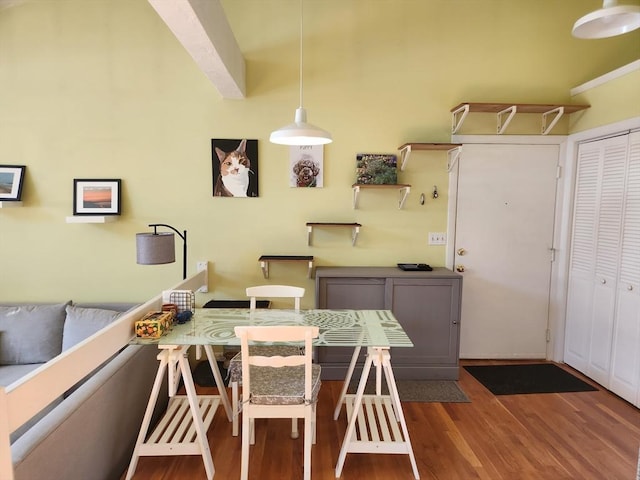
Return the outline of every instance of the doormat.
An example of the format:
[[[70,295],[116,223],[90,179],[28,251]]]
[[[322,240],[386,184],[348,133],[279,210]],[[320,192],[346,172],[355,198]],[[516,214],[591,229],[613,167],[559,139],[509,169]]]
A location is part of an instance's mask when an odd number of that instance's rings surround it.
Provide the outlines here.
[[[559,393],[576,392],[597,391],[598,389],[578,378],[555,364],[547,363],[539,364],[492,365],[472,366],[463,366],[467,371],[495,395],[533,394],[538,393]]]
[[[456,381],[434,380],[396,380],[399,398],[403,402],[430,402],[453,403],[470,403],[469,399]],[[375,381],[369,380],[366,385],[365,390],[365,394],[373,394],[375,391]],[[358,384],[357,380],[352,380],[347,393],[355,394],[357,389]],[[383,380],[382,387],[382,394],[388,395],[388,388]]]

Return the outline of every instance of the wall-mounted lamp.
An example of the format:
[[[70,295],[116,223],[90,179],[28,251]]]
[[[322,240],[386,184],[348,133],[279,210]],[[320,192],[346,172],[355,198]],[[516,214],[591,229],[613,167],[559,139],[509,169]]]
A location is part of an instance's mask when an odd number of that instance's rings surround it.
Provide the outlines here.
[[[148,226],[154,229],[153,233],[136,233],[136,245],[137,263],[144,265],[154,265],[171,263],[175,262],[175,237],[174,233],[166,232],[157,233],[157,227],[165,227],[174,231],[183,241],[183,279],[186,279],[187,273],[187,232],[185,229],[182,234],[172,226],[165,224],[149,224]]]

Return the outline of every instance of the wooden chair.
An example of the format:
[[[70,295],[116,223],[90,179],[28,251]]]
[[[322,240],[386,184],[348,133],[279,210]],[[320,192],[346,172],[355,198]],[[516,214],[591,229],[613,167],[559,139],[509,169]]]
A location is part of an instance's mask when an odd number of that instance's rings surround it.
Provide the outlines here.
[[[242,439],[241,462],[241,480],[248,480],[249,456],[249,444],[255,444],[255,418],[304,418],[304,480],[311,480],[311,446],[315,441],[316,419],[316,406],[320,384],[321,366],[312,362],[312,339],[319,336],[319,328],[312,326],[235,326],[235,334],[241,340],[242,374],[243,387],[242,396]],[[255,344],[262,342],[301,342],[304,341],[304,353],[285,356],[262,356],[253,354]]]
[[[305,289],[301,287],[284,285],[261,285],[246,288],[246,294],[250,299],[250,309],[255,311],[258,298],[286,298],[293,299],[295,311],[299,311],[301,299],[305,293]],[[232,426],[232,435],[237,437],[239,428],[238,425],[238,416],[240,412],[239,405],[239,386],[242,380],[242,367],[241,354],[239,353],[230,360],[228,369],[229,373],[229,381],[232,391],[232,409],[233,413]],[[293,346],[273,346],[265,345],[260,347],[255,353],[263,356],[278,355],[292,355],[301,353],[300,348]],[[292,419],[292,438],[298,438],[297,419]]]

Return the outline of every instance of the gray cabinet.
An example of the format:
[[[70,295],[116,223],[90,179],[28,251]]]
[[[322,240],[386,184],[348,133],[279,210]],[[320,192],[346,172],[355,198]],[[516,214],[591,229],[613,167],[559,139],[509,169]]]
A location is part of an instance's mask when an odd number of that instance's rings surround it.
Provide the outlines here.
[[[394,267],[317,267],[316,272],[316,307],[338,309],[387,309],[393,312],[414,344],[414,348],[392,348],[392,362],[395,376],[399,379],[457,379],[459,362],[459,337],[462,276],[443,268],[436,268],[430,272],[406,272]],[[323,378],[328,379],[343,379],[353,350],[348,348],[318,348],[318,360],[323,366]]]

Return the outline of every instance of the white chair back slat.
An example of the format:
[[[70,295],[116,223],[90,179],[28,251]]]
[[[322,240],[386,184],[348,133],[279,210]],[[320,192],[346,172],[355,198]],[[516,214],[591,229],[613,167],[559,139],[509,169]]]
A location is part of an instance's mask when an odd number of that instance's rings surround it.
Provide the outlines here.
[[[256,302],[257,298],[294,298],[294,307],[296,311],[300,311],[301,298],[304,297],[305,289],[302,287],[283,285],[260,285],[246,288],[246,294],[250,299],[250,309],[252,310],[256,309]]]

